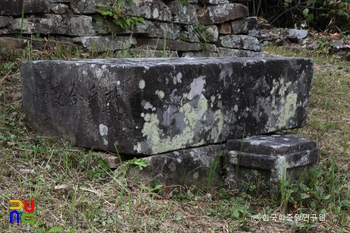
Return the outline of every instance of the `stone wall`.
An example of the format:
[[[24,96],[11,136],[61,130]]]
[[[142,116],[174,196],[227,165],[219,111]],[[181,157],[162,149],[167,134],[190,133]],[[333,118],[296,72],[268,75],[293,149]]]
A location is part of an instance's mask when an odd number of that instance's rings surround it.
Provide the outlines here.
[[[248,17],[248,8],[242,4],[229,2],[228,0],[188,0],[188,4],[180,1],[156,0],[133,0],[132,2],[121,0],[121,12],[127,15],[144,19],[144,23],[140,23],[131,29],[123,29],[113,24],[111,19],[102,16],[96,10],[98,4],[109,4],[112,0],[93,0],[89,1],[71,0],[0,0],[0,51],[18,47],[25,46],[23,40],[18,39],[22,33],[22,38],[30,38],[33,42],[38,37],[57,40],[82,47],[87,50],[92,50],[96,52],[111,51],[119,51],[124,54],[126,52],[133,56],[149,57],[154,56],[218,56],[222,57],[239,56],[263,56],[260,43],[256,37],[259,33],[257,29],[258,22],[256,17]],[[22,8],[24,15],[22,20]]]

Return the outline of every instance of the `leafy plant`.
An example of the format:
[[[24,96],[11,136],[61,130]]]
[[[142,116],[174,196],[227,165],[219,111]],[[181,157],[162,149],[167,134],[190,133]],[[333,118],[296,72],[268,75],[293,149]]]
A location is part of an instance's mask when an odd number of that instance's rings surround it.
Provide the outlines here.
[[[101,3],[97,4],[97,6],[96,11],[105,17],[109,17],[112,18],[113,23],[123,29],[132,29],[139,23],[145,23],[144,19],[140,17],[130,16],[125,13],[121,7],[122,3],[122,0],[115,0],[114,2],[110,2],[107,4],[103,4]],[[130,3],[133,1],[131,0],[125,0],[126,2]]]
[[[140,158],[135,158],[137,157],[133,158],[133,159],[128,161],[128,164],[130,165],[134,165],[140,170],[144,170],[142,169],[148,166],[147,162],[144,159]]]
[[[202,50],[202,52],[206,52],[207,51],[209,46],[208,42],[209,42],[208,38],[210,35],[205,31],[211,26],[197,25],[194,29],[200,41],[201,46]]]

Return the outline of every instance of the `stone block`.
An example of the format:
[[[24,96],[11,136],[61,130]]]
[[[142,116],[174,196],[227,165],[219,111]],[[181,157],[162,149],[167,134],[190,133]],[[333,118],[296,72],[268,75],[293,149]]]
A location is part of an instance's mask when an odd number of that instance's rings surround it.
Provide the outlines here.
[[[162,0],[141,0],[143,1],[137,0],[139,1],[127,2],[122,0],[121,9],[126,15],[131,16],[141,17],[145,19],[150,19],[162,21],[171,23],[171,14],[169,9]],[[98,3],[106,4],[112,1],[104,0],[97,0],[87,1],[75,0],[71,0],[70,3],[72,9],[74,13],[79,14],[89,14],[96,13],[96,7]]]
[[[68,12],[69,10],[69,6],[64,4],[58,3],[51,3],[50,6],[51,11],[56,14],[63,14]]]
[[[227,35],[232,34],[232,28],[230,24],[228,23],[223,23],[219,25],[219,34],[222,35]]]
[[[192,5],[185,5],[180,2],[172,1],[168,4],[172,17],[172,22],[175,23],[186,24],[190,24],[197,25],[198,23],[197,15],[196,12],[196,8]]]
[[[184,38],[183,39],[180,35],[179,38],[179,39],[184,40],[191,42],[195,42],[196,43],[200,42],[200,41],[193,25],[186,25],[184,26],[185,30],[186,31],[181,31],[181,35],[182,34]]]
[[[89,50],[96,52],[112,51],[119,50],[126,50],[137,43],[135,38],[128,36],[90,36],[88,37],[75,37],[73,40],[74,43],[78,43],[83,45],[83,47]]]
[[[208,42],[217,42],[218,40],[219,33],[218,28],[216,25],[212,25],[205,30],[205,31]]]
[[[225,157],[225,165],[226,169],[225,174],[225,180],[229,187],[234,189],[239,188],[243,182],[248,182],[247,177],[253,174],[253,170],[259,171],[262,176],[262,182],[265,186],[276,187],[276,185],[284,179],[286,180],[296,176],[301,172],[302,172],[318,163],[318,151],[315,142],[295,135],[273,135],[269,136],[265,135],[261,135],[240,139],[229,140],[226,144],[227,151]]]
[[[2,0],[1,2],[0,15],[3,15],[18,16],[22,14],[22,5],[25,14],[40,13],[49,13],[50,9],[49,3],[45,0],[16,0],[18,1],[12,0]]]
[[[141,182],[145,184],[149,184],[153,181],[159,182],[166,186],[177,185],[185,185],[189,186],[193,185],[199,188],[205,189],[208,188],[216,187],[223,184],[222,175],[221,173],[223,168],[221,158],[224,154],[224,145],[210,145],[204,147],[192,148],[145,157],[143,159],[147,162],[148,166],[142,170],[140,170],[136,167],[130,165],[127,174],[127,176],[137,182]]]
[[[171,40],[165,39],[167,40],[162,39],[148,38],[137,38],[137,44],[141,46],[147,46],[153,49],[162,50],[164,49],[164,42],[165,44],[166,50],[177,51],[181,52],[182,51],[201,51],[202,49],[200,43],[191,43],[183,41]]]
[[[247,18],[230,22],[232,29],[232,34],[246,34],[250,31],[252,30],[256,30],[258,26],[258,18],[256,17],[247,17]]]
[[[283,30],[282,34],[286,35],[288,39],[297,39],[295,40],[299,41],[307,37],[308,33],[308,30],[289,29],[284,31]]]
[[[130,35],[131,34],[136,35],[141,34],[143,38],[144,37],[164,38],[165,37],[168,39],[172,40],[176,40],[179,36],[180,31],[180,27],[179,25],[162,22],[156,21],[145,20],[145,24],[141,23],[137,24],[134,28],[130,29],[122,29],[118,27],[111,23],[102,22],[104,23],[101,26],[97,25],[96,26],[97,31],[103,30],[108,33],[109,32],[116,33],[117,35],[126,34]]]
[[[232,20],[244,18],[244,17],[248,16],[248,8],[245,6],[241,4],[234,3],[230,3],[228,4],[212,5],[202,9],[197,12],[198,16],[198,20],[201,25],[205,25],[218,24]]]
[[[100,4],[106,4],[112,1],[107,0],[91,0],[87,1],[75,0],[70,0],[70,7],[75,14],[88,14],[97,13],[96,10],[97,5]]]
[[[115,152],[114,145],[118,147],[120,153],[132,155],[139,154],[148,155],[211,144],[251,135],[255,135],[303,126],[306,122],[313,69],[313,60],[298,58],[182,58],[154,59],[107,59],[64,61],[38,61],[24,62],[21,68],[23,100],[23,108],[28,123],[40,132],[55,137],[61,137],[79,146]]]
[[[13,19],[12,17],[0,16],[0,28],[5,27],[11,24],[13,20]]]
[[[40,17],[35,17],[25,18],[23,21],[23,25],[22,32],[25,34],[33,34],[37,33],[44,34],[74,36],[84,36],[95,35],[96,33],[92,25],[92,17],[88,16],[78,16],[70,15],[72,16],[60,15],[54,15],[50,14],[46,15],[45,14],[45,18]],[[21,20],[21,18],[14,19],[13,29],[19,31],[21,28]]]
[[[262,48],[260,43],[258,39],[257,38],[246,35],[228,35],[224,36],[219,36],[219,41],[220,45],[226,48],[249,50],[257,52],[260,52]]]

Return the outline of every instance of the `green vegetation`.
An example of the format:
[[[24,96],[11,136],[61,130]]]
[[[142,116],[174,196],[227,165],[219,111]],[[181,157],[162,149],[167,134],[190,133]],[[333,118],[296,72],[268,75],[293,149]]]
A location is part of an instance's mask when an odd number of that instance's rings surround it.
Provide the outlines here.
[[[113,23],[123,29],[133,29],[137,24],[141,23],[145,23],[144,19],[140,17],[130,16],[125,13],[121,7],[123,2],[123,0],[114,0],[114,2],[110,2],[107,4],[103,4],[101,3],[97,4],[97,6],[96,11],[105,17],[109,17],[111,18]],[[128,3],[132,3],[132,0],[124,0]]]
[[[280,184],[279,195],[271,197],[261,192],[259,174],[255,171],[241,191],[227,189],[223,186],[208,190],[204,187],[168,186],[155,181],[146,185],[125,178],[129,166],[137,166],[141,169],[148,165],[141,159],[135,159],[124,163],[120,158],[120,166],[114,170],[110,169],[102,158],[98,157],[94,151],[73,147],[68,143],[54,140],[38,134],[26,123],[21,104],[20,67],[22,61],[44,59],[67,59],[113,57],[114,53],[99,54],[95,53],[84,53],[78,50],[59,46],[52,50],[38,52],[29,45],[25,50],[12,51],[0,65],[0,207],[0,232],[182,232],[207,231],[218,232],[259,231],[282,232],[348,232],[350,227],[350,174],[349,170],[350,158],[349,140],[350,130],[350,74],[344,69],[330,69],[329,66],[347,67],[349,63],[340,60],[332,55],[302,50],[290,50],[283,47],[266,47],[265,52],[273,56],[310,57],[316,60],[307,126],[296,131],[315,141],[320,149],[320,164],[318,168],[312,169],[305,175],[299,177],[298,182],[287,180]],[[9,224],[9,199],[35,199],[35,224]],[[212,182],[212,172],[208,176],[208,185]],[[214,172],[218,163],[214,163],[210,170]],[[215,161],[219,161],[219,154]]]
[[[194,29],[200,41],[200,43],[202,50],[203,53],[207,51],[209,46],[208,41],[209,43],[209,37],[212,35],[209,35],[206,31],[210,26],[197,25]]]

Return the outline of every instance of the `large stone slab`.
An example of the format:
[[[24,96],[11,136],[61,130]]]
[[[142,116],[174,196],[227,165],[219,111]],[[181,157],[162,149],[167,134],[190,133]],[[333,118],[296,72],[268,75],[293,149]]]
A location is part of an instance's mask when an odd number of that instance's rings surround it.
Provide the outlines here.
[[[23,94],[23,107],[28,123],[42,133],[63,138],[72,142],[76,145],[103,150],[115,151],[114,146],[118,147],[120,153],[149,155],[215,143],[245,136],[254,135],[303,126],[307,117],[310,89],[314,63],[310,59],[292,58],[186,58],[154,59],[124,59],[65,61],[44,61],[24,62],[21,69]]]
[[[226,144],[225,167],[225,180],[229,187],[233,189],[238,188],[242,188],[242,183],[247,182],[253,182],[256,180],[247,180],[254,176],[253,170],[257,170],[260,174],[261,183],[267,186],[277,188],[279,183],[284,179],[286,180],[297,176],[312,166],[317,165],[318,161],[318,150],[314,141],[294,135],[273,135],[269,136],[265,135],[255,136],[242,139],[229,140]]]

